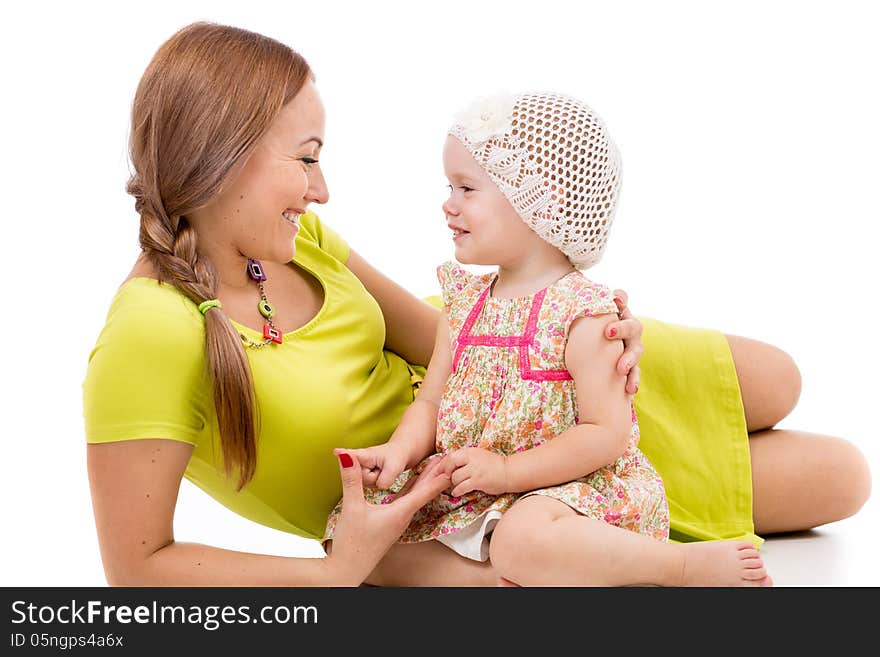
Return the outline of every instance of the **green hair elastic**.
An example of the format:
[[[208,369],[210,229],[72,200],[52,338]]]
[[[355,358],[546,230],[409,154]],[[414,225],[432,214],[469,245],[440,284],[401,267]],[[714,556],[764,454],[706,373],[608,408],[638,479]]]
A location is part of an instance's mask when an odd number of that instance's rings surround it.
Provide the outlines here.
[[[205,315],[209,309],[216,307],[217,308],[222,308],[221,302],[217,299],[209,299],[199,304],[198,309],[201,314]]]

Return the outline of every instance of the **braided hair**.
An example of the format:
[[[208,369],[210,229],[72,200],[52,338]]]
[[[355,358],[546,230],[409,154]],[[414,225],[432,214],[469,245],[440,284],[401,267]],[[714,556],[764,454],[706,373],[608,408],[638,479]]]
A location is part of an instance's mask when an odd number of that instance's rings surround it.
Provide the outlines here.
[[[154,267],[160,281],[171,284],[196,304],[216,298],[219,280],[214,265],[197,251],[197,234],[185,217],[217,196],[232,171],[244,163],[284,107],[313,76],[305,59],[286,45],[265,36],[234,27],[200,21],[182,28],[161,46],[149,64],[138,85],[133,104],[129,154],[133,170],[125,190],[135,198],[135,208],[140,217],[139,242],[144,255]],[[205,314],[206,364],[212,387],[226,475],[238,474],[237,490],[241,490],[253,477],[256,469],[256,437],[258,433],[254,385],[240,336],[221,308],[214,308]]]

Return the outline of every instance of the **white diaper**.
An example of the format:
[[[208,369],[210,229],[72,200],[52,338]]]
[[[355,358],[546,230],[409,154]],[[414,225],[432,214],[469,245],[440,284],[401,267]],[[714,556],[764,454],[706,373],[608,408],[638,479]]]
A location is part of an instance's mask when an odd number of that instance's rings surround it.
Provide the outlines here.
[[[436,539],[465,558],[483,562],[487,561],[489,557],[489,536],[502,515],[499,511],[492,510],[477,518],[474,522],[463,528],[451,533],[441,535]]]

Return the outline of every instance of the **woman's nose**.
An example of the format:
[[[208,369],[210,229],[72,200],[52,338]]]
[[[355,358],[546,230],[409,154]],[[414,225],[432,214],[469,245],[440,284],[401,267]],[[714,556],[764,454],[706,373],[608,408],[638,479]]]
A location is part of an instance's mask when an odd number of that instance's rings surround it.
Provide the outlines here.
[[[320,204],[328,203],[329,197],[329,192],[322,171],[318,166],[314,166],[309,175],[309,186],[305,198],[313,202]]]

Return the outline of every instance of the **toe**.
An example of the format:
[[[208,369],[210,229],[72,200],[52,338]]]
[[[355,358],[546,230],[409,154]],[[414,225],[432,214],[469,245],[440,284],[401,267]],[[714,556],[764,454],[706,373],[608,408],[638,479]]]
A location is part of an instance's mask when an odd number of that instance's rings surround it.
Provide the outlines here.
[[[765,579],[767,576],[766,570],[762,567],[759,568],[747,569],[743,571],[742,578],[751,581],[757,581]]]

